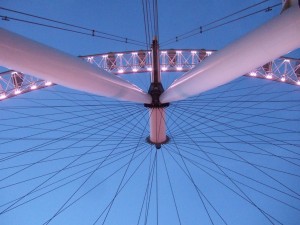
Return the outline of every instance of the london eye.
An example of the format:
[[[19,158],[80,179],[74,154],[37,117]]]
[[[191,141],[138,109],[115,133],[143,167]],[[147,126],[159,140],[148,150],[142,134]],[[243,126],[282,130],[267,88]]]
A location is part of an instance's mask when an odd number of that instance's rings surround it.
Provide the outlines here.
[[[69,2],[44,4],[37,3],[26,8],[22,2],[0,4],[1,27],[0,46],[0,107],[1,111],[0,152],[0,224],[146,224],[298,224],[300,220],[300,156],[300,75],[299,30],[295,29],[300,23],[300,1],[246,1],[237,6],[230,3],[195,1],[143,1],[124,2],[80,3],[72,8]],[[101,18],[106,30],[95,22],[92,27],[84,25]],[[75,58],[59,50],[70,51]],[[99,41],[100,47],[92,51]],[[99,15],[92,17],[97,10]]]

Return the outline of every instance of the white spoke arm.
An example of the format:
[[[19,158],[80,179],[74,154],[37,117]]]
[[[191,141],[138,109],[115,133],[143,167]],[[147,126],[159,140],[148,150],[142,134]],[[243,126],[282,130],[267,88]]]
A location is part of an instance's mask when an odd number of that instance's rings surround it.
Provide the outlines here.
[[[151,96],[136,86],[104,70],[90,64],[76,57],[67,54],[60,51],[36,42],[19,35],[0,28],[0,65],[47,80],[51,81],[58,84],[75,89],[103,96],[111,97],[116,99],[142,103],[151,103]]]
[[[201,93],[229,82],[272,60],[300,47],[300,9],[298,4],[294,4],[291,8],[286,9],[281,15],[273,19],[264,25],[257,29],[220,51],[207,58],[200,64],[175,81],[160,97],[160,101],[164,103],[181,100]]]

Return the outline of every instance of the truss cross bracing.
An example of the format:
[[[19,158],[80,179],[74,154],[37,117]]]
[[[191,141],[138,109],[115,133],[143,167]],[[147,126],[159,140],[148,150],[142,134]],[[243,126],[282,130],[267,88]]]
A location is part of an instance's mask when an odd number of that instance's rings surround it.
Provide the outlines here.
[[[151,51],[140,50],[138,51],[132,51],[82,56],[79,57],[89,62],[114,74],[118,75],[134,73],[143,73],[152,71],[152,55]],[[215,52],[215,50],[195,49],[167,49],[159,51],[160,65],[160,69],[162,73],[167,72],[187,72]],[[300,59],[282,57],[261,66],[244,75],[246,76],[267,79],[296,85],[300,85]],[[16,96],[17,95],[53,85],[51,81],[45,81],[27,74],[12,70],[10,70],[0,73],[0,100]]]

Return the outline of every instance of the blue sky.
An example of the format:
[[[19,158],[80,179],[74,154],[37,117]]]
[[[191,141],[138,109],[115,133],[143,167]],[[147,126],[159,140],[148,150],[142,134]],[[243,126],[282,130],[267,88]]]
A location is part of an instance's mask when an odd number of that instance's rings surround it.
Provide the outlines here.
[[[63,1],[61,2],[51,1],[51,3],[43,1],[2,1],[1,5],[5,7],[69,23],[103,31],[108,33],[143,41],[145,40],[142,9],[141,1],[129,1],[124,4],[124,1],[102,1],[100,2],[95,0],[87,3],[84,1]],[[192,0],[186,1],[161,1],[159,4],[159,20],[160,38],[161,42],[169,39],[234,12],[241,9],[260,1],[246,1],[238,2],[234,1],[222,2],[217,0],[208,2]],[[41,28],[37,26],[14,22],[7,22],[2,21],[1,26],[14,31],[41,42],[75,55],[79,55],[113,51],[124,51],[138,48],[133,46],[92,38],[56,30]],[[172,48],[197,48],[220,49],[280,13],[280,6],[270,12],[258,14],[231,24],[184,41],[182,41],[165,47]],[[251,11],[252,12],[280,2],[281,1],[270,1]],[[2,10],[2,15],[13,15]]]
[[[1,136],[0,225],[36,225],[48,223],[58,225],[115,224],[276,224],[296,225],[300,221],[299,140],[299,87],[267,81],[242,77],[231,83],[186,101],[176,103],[167,109],[168,132],[172,141],[159,152],[145,142],[148,132],[148,110],[140,105],[120,102],[71,90],[58,86],[26,94],[1,102]],[[145,42],[144,24],[141,1],[135,0],[70,1],[2,0],[0,6],[97,30]],[[178,0],[172,1],[161,0],[159,4],[159,37],[162,42],[261,1]],[[142,47],[17,22],[0,20],[0,26],[76,56],[100,53],[138,50]],[[260,13],[205,33],[161,47],[165,49],[220,49],[279,14],[280,6],[271,11]],[[247,13],[279,3],[279,0],[271,0]],[[0,15],[29,19],[24,16],[1,10]],[[289,55],[300,59],[300,53],[297,49]],[[52,217],[61,209],[66,209],[58,216]],[[148,74],[141,74],[142,78],[147,80]],[[112,200],[121,189],[118,195],[110,206]]]

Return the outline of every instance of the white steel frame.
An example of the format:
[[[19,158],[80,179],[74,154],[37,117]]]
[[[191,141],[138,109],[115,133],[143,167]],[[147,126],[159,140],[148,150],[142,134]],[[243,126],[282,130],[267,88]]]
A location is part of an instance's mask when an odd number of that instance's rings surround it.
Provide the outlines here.
[[[151,72],[152,68],[152,53],[149,51],[141,50],[139,51],[132,51],[108,53],[102,54],[83,56],[78,56],[87,61],[116,75]],[[300,86],[300,59],[281,57],[261,66],[244,75],[253,77],[277,81]],[[160,50],[160,66],[161,72],[186,72],[193,68],[215,52],[215,50],[195,49],[168,49],[166,50]],[[0,73],[0,101],[24,93],[55,85],[50,81],[45,81],[28,74],[24,74],[20,72],[12,70],[9,70],[4,72]]]

